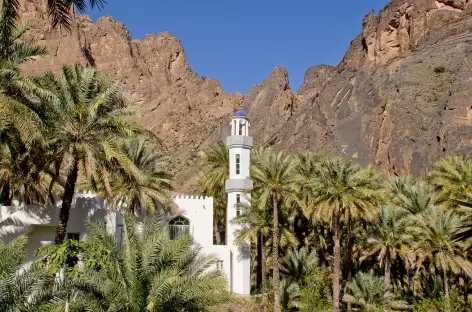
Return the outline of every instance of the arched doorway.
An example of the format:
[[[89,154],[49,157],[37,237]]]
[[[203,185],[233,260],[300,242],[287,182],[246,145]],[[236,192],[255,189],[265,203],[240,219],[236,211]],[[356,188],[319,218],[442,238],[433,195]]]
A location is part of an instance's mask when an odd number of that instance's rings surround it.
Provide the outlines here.
[[[169,223],[169,234],[171,239],[173,240],[177,238],[182,235],[189,234],[190,234],[190,223],[188,219],[182,216],[177,216],[176,218],[172,219]]]

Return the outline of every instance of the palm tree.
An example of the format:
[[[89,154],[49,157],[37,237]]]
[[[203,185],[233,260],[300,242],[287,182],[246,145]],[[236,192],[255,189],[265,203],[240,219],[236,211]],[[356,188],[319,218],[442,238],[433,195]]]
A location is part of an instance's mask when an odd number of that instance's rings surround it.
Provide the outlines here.
[[[215,205],[213,222],[215,237],[218,245],[223,242],[221,230],[224,226],[226,217],[226,199],[225,182],[229,177],[229,151],[224,141],[217,141],[205,152],[203,165],[204,169],[197,182],[204,195],[213,196]]]
[[[372,222],[372,228],[367,241],[367,248],[360,260],[360,262],[373,256],[376,254],[381,267],[384,267],[385,277],[385,286],[390,288],[391,280],[391,268],[394,261],[404,256],[408,250],[408,246],[412,243],[413,237],[407,230],[407,219],[403,217],[400,213],[391,207],[383,206],[380,209],[379,219]]]
[[[36,114],[33,106],[26,100],[29,92],[41,92],[28,78],[21,76],[19,66],[25,62],[37,59],[46,55],[48,50],[44,47],[38,46],[22,41],[22,37],[28,29],[28,25],[18,26],[16,8],[19,2],[15,0],[3,0],[0,12],[0,87],[1,91],[0,102],[0,133],[13,128],[20,134],[23,141],[29,143],[36,137],[39,132],[39,125],[41,121]]]
[[[260,209],[259,200],[259,193],[253,192],[251,199],[251,204],[243,203],[240,204],[241,214],[230,221],[234,224],[239,225],[239,229],[237,230],[235,244],[243,246],[248,240],[257,246],[260,257],[257,262],[261,272],[261,277],[263,304],[264,311],[266,311],[268,306],[267,289],[267,266],[273,258],[272,250],[273,242],[273,211],[271,201],[265,209]],[[297,246],[298,242],[295,236],[286,225],[281,226],[278,244],[282,249],[293,248]],[[286,219],[286,214],[281,212],[282,219]],[[285,223],[281,222],[282,225]]]
[[[353,280],[349,281],[346,285],[345,294],[342,300],[362,309],[362,311],[370,312],[385,311],[392,309],[397,310],[405,310],[409,309],[407,302],[397,299],[394,294],[389,291],[386,285],[384,278],[375,276],[372,271],[367,273],[361,272],[357,273]]]
[[[238,225],[235,242],[238,245],[244,245],[249,241],[256,244],[257,253],[261,257],[257,259],[257,263],[260,268],[261,276],[261,284],[264,289],[267,285],[267,239],[270,235],[272,231],[272,223],[273,217],[271,211],[267,209],[257,209],[257,195],[251,197],[251,204],[244,203],[240,203],[240,215],[235,217],[231,222],[233,224]]]
[[[399,208],[408,214],[417,215],[425,212],[434,207],[435,197],[434,199],[434,194],[430,186],[422,181],[421,180],[417,181],[408,176],[400,176],[389,180],[388,187],[392,197],[392,202],[395,207]]]
[[[271,201],[273,209],[273,227],[272,234],[273,246],[272,250],[273,270],[274,306],[274,312],[281,312],[280,297],[280,289],[279,285],[280,281],[279,244],[279,221],[281,205],[290,206],[290,202],[296,200],[297,189],[301,179],[296,173],[294,163],[290,157],[281,152],[277,153],[270,150],[260,151],[259,156],[251,168],[251,176],[254,181],[253,192],[260,192],[259,203],[258,209],[265,209]]]
[[[225,302],[228,298],[226,282],[221,271],[216,269],[216,258],[208,255],[202,255],[199,248],[193,247],[193,239],[187,235],[179,236],[176,240],[171,240],[160,215],[155,215],[146,219],[143,224],[139,224],[130,215],[125,218],[124,250],[114,236],[107,231],[105,224],[98,222],[93,222],[88,224],[89,236],[86,243],[95,245],[98,252],[105,251],[103,265],[99,270],[89,267],[85,259],[83,274],[73,281],[74,287],[78,298],[89,297],[86,310],[101,311],[206,311],[216,304]],[[50,306],[51,311],[56,304],[62,305],[64,302],[53,302]],[[75,303],[71,301],[71,309]]]
[[[449,200],[454,199],[462,200],[467,199],[467,195],[472,191],[472,158],[468,156],[449,156],[439,160],[434,166],[435,170],[430,173],[428,179],[429,183],[432,185],[437,194],[437,202],[445,204],[448,207],[456,207],[456,204]]]
[[[93,173],[100,172],[100,178],[105,187],[110,188],[107,167],[112,166],[120,166],[131,175],[140,173],[120,146],[123,140],[134,136],[138,133],[139,129],[136,123],[126,118],[134,112],[128,108],[125,100],[116,84],[112,84],[99,78],[96,69],[77,67],[63,66],[63,79],[59,80],[50,73],[35,80],[39,86],[49,91],[36,95],[37,99],[44,107],[47,123],[44,136],[48,139],[48,146],[54,153],[55,157],[54,161],[55,171],[59,172],[59,165],[66,170],[67,174],[57,228],[55,242],[59,245],[64,239],[71,206],[80,167],[84,170],[84,175],[90,179]]]
[[[12,241],[7,246],[0,240],[0,312],[15,311],[33,311],[51,298],[43,288],[51,282],[50,277],[43,271],[33,266],[24,268],[23,263],[27,242],[27,238],[22,236]]]
[[[429,260],[433,268],[438,269],[443,273],[444,292],[447,302],[449,299],[449,291],[448,272],[452,271],[457,274],[464,273],[468,276],[472,276],[472,263],[469,262],[463,253],[463,247],[462,243],[454,239],[455,236],[461,224],[460,218],[453,211],[443,211],[438,208],[434,208],[424,214],[424,218],[420,228],[416,236],[418,240],[416,248],[421,257],[420,261]]]
[[[173,211],[173,204],[170,192],[173,188],[171,184],[171,175],[165,171],[167,163],[163,157],[159,156],[156,152],[156,147],[148,141],[141,139],[128,139],[122,143],[121,147],[124,154],[128,157],[135,168],[134,173],[130,175],[123,167],[119,166],[109,168],[108,182],[110,189],[106,190],[106,183],[101,183],[101,172],[95,172],[92,183],[86,183],[85,187],[89,187],[98,192],[98,195],[106,198],[112,202],[112,206],[118,207],[127,206],[133,213],[142,211],[153,212],[160,208],[169,211]]]
[[[314,252],[310,253],[308,252],[307,248],[303,247],[299,249],[293,249],[289,252],[286,255],[282,260],[281,273],[284,279],[289,280],[295,282],[299,284],[303,284],[303,280],[307,273],[310,268],[317,264],[317,260],[316,256]]]
[[[385,196],[378,176],[371,167],[364,169],[356,165],[352,165],[349,161],[338,158],[323,161],[321,173],[312,181],[314,193],[313,197],[313,203],[305,208],[305,214],[309,220],[316,222],[322,220],[330,223],[333,230],[333,240],[334,246],[333,269],[332,279],[333,285],[333,311],[340,312],[341,272],[341,229],[343,220],[349,226],[350,223],[358,220],[373,220],[378,214],[377,208],[382,202]]]

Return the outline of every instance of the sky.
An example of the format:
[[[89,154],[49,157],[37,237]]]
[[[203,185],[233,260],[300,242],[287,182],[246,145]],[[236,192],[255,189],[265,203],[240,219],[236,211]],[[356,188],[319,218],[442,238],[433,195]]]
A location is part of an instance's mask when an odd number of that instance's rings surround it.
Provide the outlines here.
[[[305,0],[167,0],[108,0],[104,9],[88,12],[94,21],[101,16],[109,15],[126,25],[133,39],[140,39],[149,33],[155,34],[163,31],[167,31],[178,38],[183,45],[187,59],[193,71],[204,77],[218,79],[226,92],[239,92],[245,94],[253,87],[267,78],[277,65],[287,69],[292,90],[297,90],[303,82],[305,72],[310,66],[324,64],[335,65],[339,63],[350,43],[361,31],[362,19],[372,8],[376,13],[387,4],[388,0],[364,0],[360,1],[344,0],[333,1]]]

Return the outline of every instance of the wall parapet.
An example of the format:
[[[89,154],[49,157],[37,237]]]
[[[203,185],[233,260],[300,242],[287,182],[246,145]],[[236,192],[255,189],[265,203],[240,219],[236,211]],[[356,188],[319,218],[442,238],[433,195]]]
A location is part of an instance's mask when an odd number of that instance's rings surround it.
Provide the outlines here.
[[[212,199],[214,198],[210,196],[196,195],[189,195],[181,194],[177,194],[173,196],[174,201],[175,199],[194,200],[207,200]]]

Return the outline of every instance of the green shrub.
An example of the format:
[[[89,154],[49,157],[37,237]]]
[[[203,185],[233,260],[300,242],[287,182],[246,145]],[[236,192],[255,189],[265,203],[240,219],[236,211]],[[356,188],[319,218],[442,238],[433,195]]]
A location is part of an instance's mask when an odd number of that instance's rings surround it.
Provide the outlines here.
[[[414,312],[447,312],[445,311],[454,312],[472,312],[472,308],[467,305],[459,294],[457,290],[453,290],[450,294],[450,310],[448,310],[446,300],[443,294],[438,298],[429,298],[423,299],[415,303],[414,308]]]
[[[332,311],[331,294],[331,279],[329,270],[321,267],[317,267],[310,270],[305,279],[305,285],[301,287],[299,300],[300,304],[300,311],[305,312],[327,312]]]

